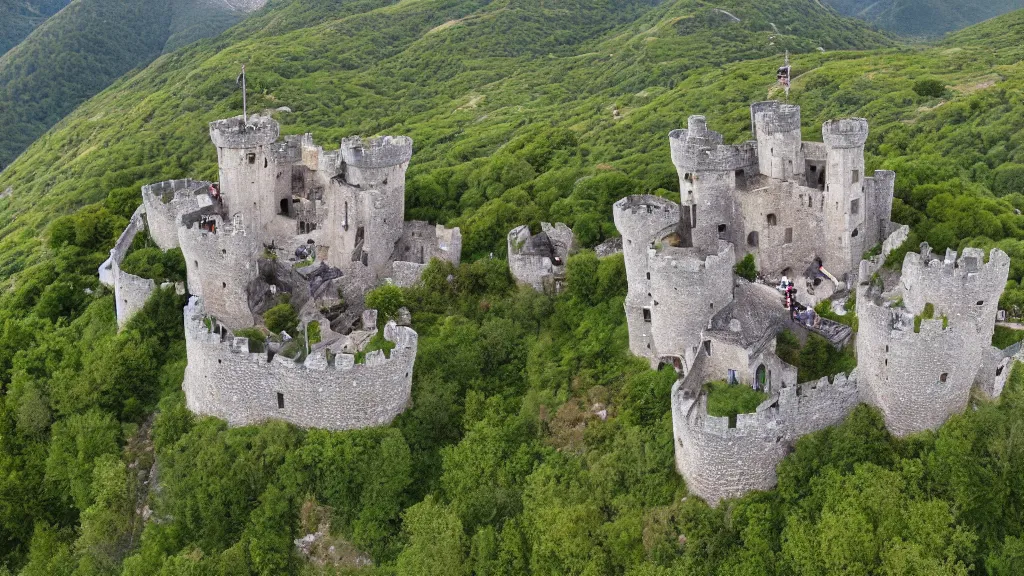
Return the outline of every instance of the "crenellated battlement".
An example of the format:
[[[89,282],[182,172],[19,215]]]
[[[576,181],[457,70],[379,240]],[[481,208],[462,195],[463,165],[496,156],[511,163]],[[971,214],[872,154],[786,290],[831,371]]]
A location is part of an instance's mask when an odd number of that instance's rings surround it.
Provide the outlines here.
[[[844,118],[826,121],[822,127],[823,140],[828,148],[841,149],[864,147],[868,134],[868,121],[863,118]]]
[[[769,136],[775,134],[795,132],[801,130],[801,115],[799,106],[786,104],[776,101],[768,101],[751,104],[751,124],[755,139],[761,136]]]
[[[724,145],[722,135],[707,128],[706,119],[702,116],[691,116],[688,121],[688,128],[674,130],[668,134],[673,162],[679,171],[684,173],[724,171],[736,170],[757,163],[756,146],[752,141],[738,145]]]
[[[315,349],[301,363],[277,353],[249,352],[249,339],[234,337],[207,314],[200,299],[192,298],[184,311],[186,342],[189,360],[183,384],[189,408],[195,412],[223,418],[233,425],[247,425],[270,419],[280,419],[301,426],[341,430],[386,424],[405,408],[409,401],[411,389],[411,376],[417,348],[417,335],[413,329],[389,323],[384,330],[384,338],[396,344],[389,357],[379,350],[366,353],[364,363],[356,363],[353,354],[334,353],[328,348]]]
[[[280,132],[279,124],[269,116],[253,115],[248,117],[248,123],[241,116],[209,122],[210,137],[217,148],[236,149],[251,149],[272,144],[278,139]]]
[[[654,246],[648,248],[648,254],[652,264],[652,268],[670,267],[684,273],[698,274],[707,271],[720,271],[724,269],[731,273],[736,261],[733,247],[729,242],[719,241],[716,254],[704,254],[692,248],[681,248],[655,242]]]
[[[789,452],[793,443],[802,436],[839,422],[854,409],[858,402],[856,370],[848,376],[841,374],[796,386],[786,387],[760,404],[753,413],[739,414],[733,418],[710,416],[707,410],[707,394],[702,391],[703,383],[691,380],[703,377],[704,371],[700,365],[709,358],[702,352],[687,378],[676,382],[672,390],[672,406],[677,468],[684,477],[690,490],[714,506],[722,499],[740,496],[752,490],[768,490],[777,483],[776,467]]]
[[[383,136],[366,139],[357,136],[343,139],[341,143],[340,151],[345,164],[362,169],[378,169],[401,165],[410,161],[412,153],[413,140],[407,136]]]
[[[958,259],[956,251],[949,249],[941,259],[934,257],[927,243],[922,243],[920,253],[908,252],[904,258],[902,278],[903,296],[907,307],[913,314],[919,314],[929,302],[934,305],[937,313],[943,313],[960,320],[964,318],[994,320],[999,298],[1005,286],[1009,271],[1010,259],[1006,253],[998,249],[991,249],[986,263],[984,250],[966,247]]]

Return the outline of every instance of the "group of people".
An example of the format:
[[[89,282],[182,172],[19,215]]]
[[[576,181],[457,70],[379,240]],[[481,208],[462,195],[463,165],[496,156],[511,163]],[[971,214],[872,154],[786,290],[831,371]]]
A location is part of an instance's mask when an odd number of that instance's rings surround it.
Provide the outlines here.
[[[796,297],[797,291],[793,282],[783,275],[778,289],[784,293],[784,305],[790,311],[791,319],[804,325],[810,327],[816,326],[818,322],[817,314],[810,308],[799,303]]]

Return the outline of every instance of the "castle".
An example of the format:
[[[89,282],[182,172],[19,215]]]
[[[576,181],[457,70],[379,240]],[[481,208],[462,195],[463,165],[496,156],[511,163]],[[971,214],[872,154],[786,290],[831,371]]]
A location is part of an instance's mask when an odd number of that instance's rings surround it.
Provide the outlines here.
[[[631,351],[656,365],[673,365],[680,375],[671,392],[676,464],[692,491],[711,503],[776,485],[775,468],[800,436],[842,421],[860,401],[878,407],[892,433],[901,436],[939,427],[950,415],[965,410],[973,385],[990,395],[1000,394],[1015,349],[1001,351],[991,346],[999,298],[1009,274],[1009,256],[996,248],[987,256],[974,248],[936,258],[926,244],[906,255],[900,276],[881,268],[886,256],[906,240],[909,230],[890,222],[895,176],[891,171],[864,172],[864,146],[869,129],[865,119],[837,119],[822,125],[823,143],[801,141],[799,106],[763,101],[751,106],[752,141],[724,146],[722,135],[708,129],[704,116],[690,116],[687,129],[670,132],[669,140],[680,183],[680,203],[655,196],[629,196],[614,204],[614,221],[622,237],[628,287],[625,305]],[[856,294],[858,366],[853,372],[813,382],[798,382],[797,369],[776,356],[776,336],[786,328],[801,336],[813,331],[840,347],[854,337],[850,328],[808,312],[792,316],[775,284],[784,278],[794,282],[799,302],[808,306]],[[730,418],[709,416],[704,384],[716,380],[752,386],[769,394],[755,412]],[[765,283],[743,281],[733,274],[737,261],[751,254]],[[861,257],[877,246],[880,252],[868,260]]]
[[[180,248],[185,259],[190,301],[184,312],[188,364],[183,385],[188,406],[195,413],[213,415],[239,425],[275,418],[301,425],[340,430],[388,423],[408,405],[418,336],[411,328],[388,322],[381,335],[394,346],[389,356],[380,350],[362,351],[378,331],[375,311],[362,309],[365,292],[387,280],[401,286],[414,284],[432,257],[460,263],[461,231],[404,219],[405,173],[413,151],[409,137],[347,138],[335,152],[315,146],[310,135],[279,137],[279,124],[268,116],[255,115],[211,122],[209,132],[218,154],[219,183],[178,179],[142,187],[143,202],[100,270],[100,279],[114,288],[119,327],[140,310],[156,287],[154,282],[129,274],[120,268],[137,234],[145,229],[160,249]],[[264,346],[234,332],[261,326],[263,313],[284,300],[294,305],[305,327],[315,325],[321,339],[299,349],[271,341]]]

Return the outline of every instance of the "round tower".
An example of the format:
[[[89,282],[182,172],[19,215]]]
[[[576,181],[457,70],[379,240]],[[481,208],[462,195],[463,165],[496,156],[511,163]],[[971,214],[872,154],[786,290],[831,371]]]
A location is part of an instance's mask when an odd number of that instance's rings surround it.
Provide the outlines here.
[[[735,254],[732,244],[720,240],[715,252],[705,253],[692,248],[680,248],[672,245],[673,236],[657,239],[650,255],[650,284],[652,300],[651,333],[656,353],[660,356],[677,356],[688,366],[692,363],[702,339],[702,333],[708,326],[713,316],[733,301]]]
[[[984,253],[968,248],[960,259],[951,250],[943,260],[933,259],[926,244],[920,254],[908,253],[904,261],[901,299],[884,298],[866,282],[858,286],[857,309],[859,328],[857,340],[858,369],[861,375],[862,400],[879,408],[885,418],[887,426],[895,435],[902,436],[941,426],[950,415],[961,412],[966,408],[974,381],[991,341],[999,298],[1009,274],[1009,257],[1000,250],[992,250],[987,264],[983,262]]]
[[[276,205],[274,187],[277,167],[273,162],[274,153],[270,147],[279,137],[279,124],[268,116],[253,115],[245,122],[242,116],[211,122],[209,126],[210,137],[218,151],[219,181],[221,201],[223,205],[223,213],[231,220],[240,215],[245,228],[249,233],[258,234],[278,210]]]
[[[826,174],[826,188],[824,197],[825,249],[824,267],[841,280],[847,281],[865,250],[864,237],[860,235],[864,224],[864,146],[868,133],[868,123],[862,117],[827,121],[822,128],[827,157]]]
[[[386,273],[396,243],[402,235],[404,223],[404,205],[405,175],[412,153],[413,140],[405,136],[384,136],[368,139],[354,137],[344,139],[341,144],[342,174],[349,189],[345,199],[336,198],[332,204],[332,212],[341,217],[342,223],[333,223],[329,235],[340,236],[338,246],[350,247],[348,260],[353,267],[365,269],[378,277]]]
[[[727,240],[736,243],[735,228],[737,209],[734,191],[738,180],[745,181],[747,169],[753,169],[753,149],[742,146],[722,146],[722,135],[708,129],[704,116],[690,116],[687,129],[672,131],[669,135],[672,158],[680,180],[681,201],[680,206],[681,219],[688,224],[684,230],[683,247],[694,247],[713,253],[719,240]]]
[[[753,133],[757,143],[759,172],[767,177],[788,181],[798,181],[805,171],[801,142],[801,119],[799,106],[784,104],[777,101],[758,102],[751,106],[751,120]]]
[[[631,353],[655,360],[656,352],[651,335],[652,305],[650,268],[648,259],[652,240],[657,231],[679,223],[679,206],[674,202],[652,195],[636,195],[620,199],[613,205],[613,219],[623,241],[623,251],[628,287],[625,305]]]

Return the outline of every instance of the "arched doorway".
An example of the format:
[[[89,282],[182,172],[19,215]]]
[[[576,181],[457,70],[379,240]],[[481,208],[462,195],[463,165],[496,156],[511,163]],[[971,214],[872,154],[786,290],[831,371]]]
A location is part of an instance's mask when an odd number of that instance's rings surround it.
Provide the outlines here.
[[[762,364],[757,367],[755,374],[755,378],[756,388],[759,390],[765,390],[768,384],[767,377],[767,371],[765,366]]]

